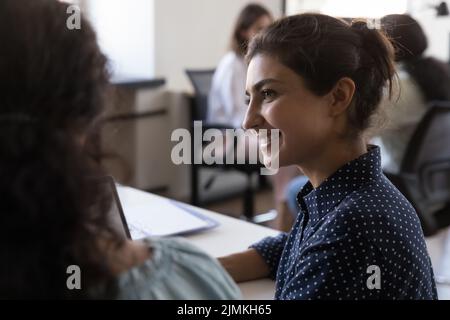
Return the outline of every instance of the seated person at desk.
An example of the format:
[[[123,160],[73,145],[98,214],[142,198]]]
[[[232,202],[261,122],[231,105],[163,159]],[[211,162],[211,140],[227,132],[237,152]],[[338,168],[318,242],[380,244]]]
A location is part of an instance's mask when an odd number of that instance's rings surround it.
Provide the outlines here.
[[[273,19],[268,10],[257,4],[249,4],[241,12],[237,20],[232,34],[231,45],[231,49],[221,60],[213,77],[210,95],[208,105],[208,121],[214,123],[218,123],[232,126],[236,128],[241,128],[247,108],[245,92],[245,86],[247,67],[244,59],[247,49],[248,41],[258,32],[272,23]]]
[[[408,144],[417,126],[427,111],[428,103],[435,100],[450,101],[450,71],[447,64],[432,57],[425,57],[424,53],[427,48],[428,42],[425,34],[418,22],[409,15],[394,14],[385,16],[381,20],[382,28],[389,37],[394,45],[396,54],[395,58],[398,77],[398,83],[394,86],[393,99],[385,98],[381,104],[381,124],[380,129],[375,128],[371,135],[377,135],[373,142],[380,146],[382,157],[382,167],[384,172],[398,174]],[[294,179],[287,188],[287,197],[290,210],[293,215],[297,215],[299,208],[295,197],[307,181],[302,175]]]
[[[390,173],[398,173],[409,142],[417,126],[424,116],[430,102],[439,100],[444,101],[450,101],[450,70],[447,64],[435,58],[424,56],[428,43],[425,33],[417,21],[408,15],[393,14],[385,16],[381,20],[382,28],[392,41],[396,51],[396,64],[399,81],[399,86],[394,94],[395,99],[383,101],[382,106],[386,123],[379,135],[379,142],[383,157],[383,171]]]
[[[108,86],[108,75],[105,56],[99,51],[95,34],[87,21],[83,19],[81,30],[69,30],[66,26],[68,4],[51,0],[1,0],[0,5],[0,41],[2,45],[0,69],[1,88],[0,97],[0,223],[2,227],[0,257],[2,264],[0,279],[0,298],[52,298],[172,299],[231,299],[241,297],[238,288],[217,261],[191,245],[176,239],[147,239],[142,242],[129,241],[119,236],[112,226],[108,213],[111,203],[103,201],[106,190],[92,178],[103,176],[87,149],[104,105],[105,91]],[[81,271],[81,290],[68,290],[68,266],[77,265]]]
[[[281,165],[297,164],[309,179],[297,197],[302,209],[290,232],[263,239],[244,252],[219,259],[237,282],[270,276],[276,279],[275,299],[436,299],[437,295],[432,268],[418,217],[412,206],[384,175],[381,169],[379,148],[365,143],[364,133],[379,105],[386,85],[389,92],[394,76],[394,51],[391,44],[382,33],[367,26],[366,22],[356,21],[351,24],[329,16],[317,14],[302,14],[281,19],[253,39],[249,45],[247,86],[250,102],[244,125],[246,129],[280,129],[279,161]],[[266,155],[268,162],[272,156],[269,151]]]
[[[243,123],[248,105],[245,93],[245,87],[247,68],[244,58],[247,51],[248,42],[259,32],[270,25],[273,21],[271,14],[267,9],[257,4],[248,4],[241,12],[237,20],[232,34],[231,49],[222,59],[219,64],[213,78],[211,91],[209,96],[208,115],[209,122],[230,125],[236,128],[241,128]],[[277,174],[273,176],[273,180],[274,195],[277,213],[277,228],[281,230],[286,230],[285,225],[290,223],[291,219],[287,206],[285,194],[286,185],[292,178],[298,175],[298,169],[294,167],[286,167],[279,170]],[[249,147],[245,142],[236,147],[244,150]],[[250,144],[257,143],[256,137],[247,142]],[[246,152],[242,152],[238,154],[246,154]]]

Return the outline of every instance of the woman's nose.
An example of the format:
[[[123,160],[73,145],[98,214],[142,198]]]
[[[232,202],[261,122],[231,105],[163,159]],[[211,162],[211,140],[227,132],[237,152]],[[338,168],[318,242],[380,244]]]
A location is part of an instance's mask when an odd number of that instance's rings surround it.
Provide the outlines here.
[[[243,128],[246,130],[255,129],[253,130],[258,130],[261,126],[263,124],[264,120],[259,112],[257,107],[252,103],[250,103],[248,108],[246,114],[243,124]]]

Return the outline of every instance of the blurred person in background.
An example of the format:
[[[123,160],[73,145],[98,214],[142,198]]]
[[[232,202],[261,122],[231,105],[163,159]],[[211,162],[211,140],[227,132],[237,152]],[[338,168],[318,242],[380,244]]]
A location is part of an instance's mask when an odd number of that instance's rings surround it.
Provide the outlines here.
[[[241,10],[234,27],[231,40],[230,50],[221,60],[214,74],[211,91],[209,97],[208,118],[210,122],[215,123],[229,125],[236,128],[241,128],[243,123],[248,106],[245,90],[245,86],[247,71],[247,65],[244,59],[247,49],[249,41],[259,32],[270,25],[274,21],[271,13],[265,8],[258,4],[249,4]],[[292,218],[288,211],[285,189],[290,180],[299,174],[299,170],[295,167],[288,167],[279,169],[277,174],[273,176],[274,197],[277,216],[276,228],[282,230],[286,230],[292,222]],[[245,143],[241,143],[237,148],[244,149],[248,149],[248,144],[257,143],[256,139],[251,139]],[[239,154],[245,155],[248,153],[242,150]]]

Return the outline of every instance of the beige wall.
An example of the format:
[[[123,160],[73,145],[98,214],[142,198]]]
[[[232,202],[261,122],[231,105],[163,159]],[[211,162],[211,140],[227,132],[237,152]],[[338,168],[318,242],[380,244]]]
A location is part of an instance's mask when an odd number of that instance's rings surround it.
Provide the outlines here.
[[[170,90],[181,91],[190,91],[191,87],[184,73],[185,68],[206,68],[215,67],[224,53],[226,52],[232,27],[237,16],[242,7],[251,2],[262,3],[278,18],[281,13],[281,0],[257,0],[253,1],[231,0],[155,0],[155,72],[157,76],[163,76],[168,80],[167,85]]]

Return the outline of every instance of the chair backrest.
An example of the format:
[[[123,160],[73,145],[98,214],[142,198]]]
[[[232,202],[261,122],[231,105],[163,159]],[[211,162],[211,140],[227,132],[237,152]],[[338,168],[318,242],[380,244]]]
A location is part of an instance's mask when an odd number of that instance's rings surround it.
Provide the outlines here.
[[[409,143],[402,162],[401,169],[402,173],[415,175],[419,177],[420,187],[425,198],[446,201],[450,201],[450,102],[443,102],[439,101],[431,103],[428,111],[418,126]]]
[[[192,111],[192,120],[197,121],[207,121],[208,99],[209,93],[211,89],[212,81],[215,69],[206,69],[204,70],[187,70],[185,71],[191,82],[194,88],[195,92],[195,105]]]

